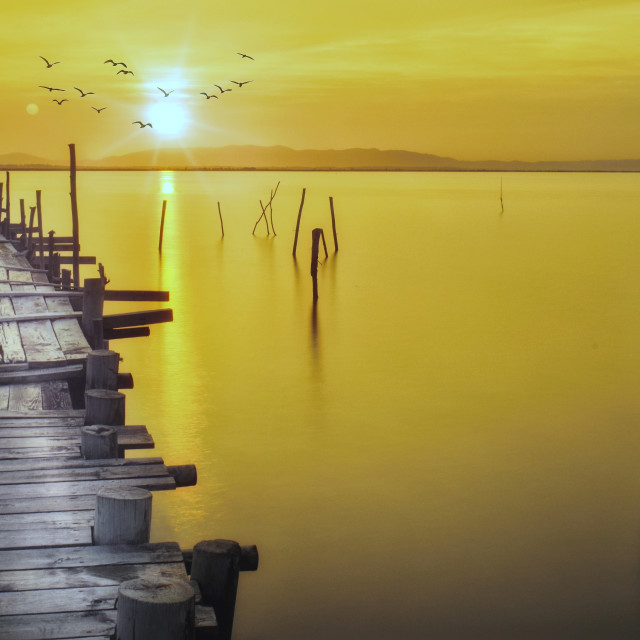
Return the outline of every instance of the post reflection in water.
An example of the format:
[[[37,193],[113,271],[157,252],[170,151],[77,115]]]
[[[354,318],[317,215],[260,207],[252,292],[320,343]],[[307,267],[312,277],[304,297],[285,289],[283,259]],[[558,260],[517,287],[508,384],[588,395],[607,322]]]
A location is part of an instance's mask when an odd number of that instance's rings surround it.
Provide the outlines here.
[[[640,237],[639,174],[510,174],[508,208],[497,216],[495,174],[282,172],[274,238],[249,237],[259,211],[258,199],[274,185],[272,172],[174,172],[162,263],[158,262],[156,233],[162,195],[157,174],[83,172],[80,177],[82,248],[105,264],[113,288],[169,288],[175,322],[152,328],[151,338],[115,342],[137,384],[127,395],[127,422],[148,425],[167,464],[196,464],[198,486],[154,495],[154,540],[177,540],[187,549],[200,540],[221,537],[259,546],[262,565],[257,573],[242,575],[234,631],[236,640],[403,639],[467,640],[508,638],[624,640],[637,637],[640,494],[640,396],[636,393],[640,372],[640,253],[629,239]],[[312,308],[308,242],[298,245],[298,262],[290,258],[301,187],[308,189],[300,238],[327,224],[325,192],[339,202],[340,262],[333,253],[320,269],[318,305]],[[17,193],[35,185],[46,193],[51,227],[66,233],[69,188],[62,172],[19,173],[11,183]],[[217,201],[225,214],[225,242],[221,244]]]

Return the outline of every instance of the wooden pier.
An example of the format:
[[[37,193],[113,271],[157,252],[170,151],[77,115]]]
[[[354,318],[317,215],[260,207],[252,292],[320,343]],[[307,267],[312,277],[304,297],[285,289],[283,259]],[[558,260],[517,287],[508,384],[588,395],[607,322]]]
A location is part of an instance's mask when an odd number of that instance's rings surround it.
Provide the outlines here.
[[[144,425],[127,425],[124,416],[124,394],[117,389],[133,387],[132,376],[117,372],[118,355],[108,349],[108,338],[148,335],[148,323],[171,320],[170,310],[103,317],[104,278],[99,278],[98,303],[90,297],[94,288],[88,279],[81,291],[76,271],[74,290],[62,289],[64,278],[52,277],[51,259],[24,250],[25,230],[12,225],[7,214],[0,242],[0,640],[33,640],[82,638],[96,640],[129,639],[212,638],[227,640],[231,635],[239,570],[257,570],[257,548],[223,540],[203,541],[193,551],[181,550],[177,542],[150,543],[151,492],[196,484],[195,466],[167,466],[161,457],[142,458],[126,457],[131,450],[154,448],[153,439]],[[171,631],[176,625],[162,616],[178,616],[183,631]],[[114,299],[144,299],[125,291]],[[141,579],[146,598],[135,600]],[[186,604],[178,607],[173,600],[178,592]],[[148,618],[130,621],[145,610]]]

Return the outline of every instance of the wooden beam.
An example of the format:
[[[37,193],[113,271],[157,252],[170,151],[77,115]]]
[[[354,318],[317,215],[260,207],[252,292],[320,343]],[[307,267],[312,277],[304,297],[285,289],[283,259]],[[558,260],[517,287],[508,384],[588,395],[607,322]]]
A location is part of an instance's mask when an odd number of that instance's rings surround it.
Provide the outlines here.
[[[134,327],[104,330],[103,337],[105,340],[109,340],[140,337],[148,337],[150,334],[150,328],[147,326],[138,326]]]
[[[149,301],[162,302],[169,301],[169,291],[135,290],[112,290],[106,289],[104,299],[110,301]]]
[[[13,322],[23,322],[45,320],[54,320],[64,318],[79,318],[82,316],[82,312],[75,312],[71,311],[69,312],[53,312],[38,314],[31,314],[0,317],[0,323]]]
[[[81,364],[69,365],[43,369],[32,369],[9,372],[0,371],[0,384],[14,384],[40,382],[54,380],[62,380],[74,377],[82,377],[84,374],[84,366]]]
[[[129,327],[168,322],[173,321],[173,313],[172,309],[160,309],[158,310],[152,310],[118,314],[111,314],[103,317],[103,325],[105,330],[110,329]]]
[[[7,297],[11,298],[24,297],[59,297],[63,298],[76,297],[81,297],[84,293],[81,291],[61,291],[57,290],[49,291],[45,290],[25,291],[15,291],[0,291],[0,297]],[[24,282],[16,282],[13,284],[26,284],[40,286],[40,283]]]

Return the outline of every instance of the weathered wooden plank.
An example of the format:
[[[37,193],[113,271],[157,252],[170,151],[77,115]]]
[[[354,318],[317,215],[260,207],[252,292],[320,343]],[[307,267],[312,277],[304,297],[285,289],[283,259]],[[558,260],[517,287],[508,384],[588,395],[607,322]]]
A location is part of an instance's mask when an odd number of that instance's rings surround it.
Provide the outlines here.
[[[26,358],[23,350],[17,323],[6,321],[16,314],[9,298],[0,298],[0,318],[3,318],[6,322],[0,323],[0,346],[2,349],[2,356],[0,360],[5,363],[24,362]],[[0,284],[0,291],[11,290],[8,284]]]
[[[11,418],[25,418],[29,419],[34,418],[58,418],[80,417],[84,418],[85,414],[85,411],[80,409],[64,409],[60,410],[43,410],[39,411],[21,410],[20,411],[14,410],[0,411],[0,419]]]
[[[45,312],[47,313],[28,314],[12,317],[0,317],[0,323],[15,322],[33,322],[45,319],[54,320],[52,319],[69,318],[67,317],[79,318],[82,316],[82,312]]]
[[[134,466],[145,465],[164,464],[163,458],[159,457],[137,458],[123,458],[104,460],[87,460],[75,457],[68,458],[49,458],[19,461],[17,460],[4,460],[0,461],[0,471],[24,471],[46,469],[73,469],[77,468]]]
[[[21,530],[10,530],[2,532],[2,545],[3,549],[21,549],[43,547],[62,547],[72,545],[92,545],[92,540],[91,527],[87,526],[79,526],[81,527],[34,528],[36,529],[29,528]]]
[[[68,382],[65,380],[54,380],[41,383],[42,395],[42,403],[43,409],[53,410],[54,409],[71,409],[72,405]]]
[[[0,386],[0,409],[7,409],[8,407],[10,387],[2,385],[4,386]]]
[[[48,319],[36,321],[19,322],[19,329],[23,347],[28,362],[38,362],[65,361],[66,359],[59,344],[51,323]]]
[[[103,322],[104,329],[112,329],[124,327],[129,327],[159,323],[169,322],[173,320],[173,314],[172,309],[161,309],[157,310],[151,310],[127,313],[104,315]]]
[[[95,513],[95,508],[79,511],[39,512],[12,514],[0,514],[0,531],[18,530],[36,527],[43,527],[47,528],[58,527],[72,527],[81,526],[90,527],[94,525]],[[2,573],[0,567],[0,577]]]
[[[27,471],[0,471],[0,485],[70,482],[78,482],[88,480],[109,480],[119,478],[130,478],[159,476],[168,476],[169,474],[164,464],[156,464],[154,465],[115,465],[57,469],[31,469]]]
[[[27,426],[39,427],[40,426],[47,426],[54,427],[59,426],[64,427],[77,426],[79,427],[84,425],[84,418],[75,418],[71,417],[63,418],[48,417],[42,418],[31,417],[29,418],[4,418],[0,419],[0,427],[5,428],[9,428],[14,427],[23,428]]]
[[[127,486],[142,487],[151,490],[170,490],[175,489],[175,482],[172,476],[161,476],[157,477],[141,477],[105,480],[91,480],[75,482],[38,483],[30,484],[22,484],[10,485],[3,487],[2,494],[3,498],[9,499],[83,495],[94,495],[101,489],[110,487]]]
[[[69,365],[39,369],[30,369],[7,372],[0,370],[0,384],[4,385],[9,384],[29,382],[42,382],[52,380],[65,380],[72,377],[82,377],[84,374],[84,368],[82,364],[71,364]]]
[[[45,301],[49,299],[60,299],[67,300],[71,297],[82,297],[83,293],[79,291],[70,291],[50,290],[40,289],[40,285],[38,285],[37,289],[29,290],[0,290],[0,298],[7,298],[11,300],[18,298],[29,298],[44,297]],[[21,287],[23,284],[18,281],[11,281]],[[22,310],[20,313],[24,313]]]
[[[48,591],[37,590],[31,591],[7,592],[3,593],[2,598],[4,604],[11,615],[38,614],[61,612],[94,611],[109,609],[114,609],[118,591],[118,585],[110,585],[97,587],[52,589]]]
[[[46,426],[18,426],[5,428],[0,420],[0,439],[5,438],[18,438],[22,437],[26,438],[43,437],[69,437],[80,436],[80,426],[71,426],[67,427],[57,426],[50,427]]]
[[[12,384],[10,387],[8,409],[16,411],[37,410],[42,408],[42,395],[40,385],[33,383],[25,384]]]
[[[19,460],[27,458],[48,458],[54,456],[68,457],[76,455],[80,458],[80,444],[75,445],[56,445],[55,447],[27,448],[14,447],[12,448],[0,449],[0,460]]]
[[[117,614],[115,610],[103,610],[92,612],[42,614],[38,615],[8,616],[0,617],[0,640],[54,640],[68,638],[91,638],[97,636],[110,636],[114,632]]]
[[[35,558],[32,551],[16,550],[0,551],[0,566],[5,570],[20,570],[77,567],[94,567],[104,565],[113,565],[175,563],[183,561],[182,553],[177,543],[170,542],[166,543],[151,543],[140,545],[112,545],[81,547],[69,547],[57,549],[42,549]]]
[[[0,499],[0,514],[4,515],[24,513],[43,513],[69,511],[78,511],[90,509],[95,509],[96,500],[95,495],[86,495],[84,496],[69,496],[42,498],[20,499]]]
[[[65,427],[52,428],[51,434],[39,436],[33,434],[29,435],[18,426],[4,433],[4,437],[0,437],[0,449],[57,447],[62,446],[80,446],[80,429]],[[126,448],[153,448],[153,439],[144,426],[140,425],[128,425],[126,426],[113,426],[118,432],[118,446]],[[41,429],[47,429],[47,427],[42,427]]]
[[[170,297],[169,291],[134,290],[123,290],[105,289],[104,296],[104,301],[153,301],[160,302],[169,301]]]
[[[0,571],[0,592],[13,591],[17,592],[66,588],[84,588],[110,586],[117,586],[124,581],[137,578],[154,579],[187,579],[184,563],[180,562],[161,564],[138,564],[104,565],[92,567],[74,567],[59,569],[52,569],[12,571]]]

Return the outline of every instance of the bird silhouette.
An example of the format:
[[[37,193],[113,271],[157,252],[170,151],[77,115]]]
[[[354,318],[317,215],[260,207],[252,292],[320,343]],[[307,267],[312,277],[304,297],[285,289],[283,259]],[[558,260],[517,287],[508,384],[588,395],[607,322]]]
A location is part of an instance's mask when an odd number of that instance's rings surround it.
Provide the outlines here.
[[[253,60],[255,59],[250,56],[246,54],[237,52],[239,53],[236,54],[239,55],[243,58],[247,58],[251,60]]]
[[[38,56],[43,60],[44,60],[47,66],[47,68],[50,68],[56,64],[58,64],[61,62],[59,61],[53,62],[49,62],[47,59],[42,56]]]
[[[200,92],[200,94],[205,96],[207,100],[208,99],[213,98],[218,99],[218,96],[214,94],[212,94],[210,95],[205,92]]]
[[[107,108],[107,107],[100,108],[96,108],[92,106],[90,107],[95,110],[98,114],[99,113],[103,110]]]
[[[64,102],[69,100],[67,99],[62,99],[60,100],[56,99],[51,100],[55,102],[59,105],[60,105]]]
[[[168,92],[163,89],[159,87],[157,87],[164,95],[164,97],[168,97],[174,90],[172,90]]]
[[[252,80],[248,81],[240,82],[234,81],[230,81],[233,83],[237,85],[239,86],[237,87],[241,87],[246,84],[252,82]]]
[[[152,124],[150,123],[143,123],[140,121],[135,121],[131,123],[134,124],[139,124],[141,129],[147,126],[153,128]]]
[[[78,90],[80,92],[81,96],[81,97],[85,97],[87,95],[94,95],[94,92],[85,92],[79,88],[74,86],[74,89]]]
[[[231,89],[226,89],[226,90],[221,87],[221,86],[216,84],[215,86],[219,88],[221,93],[227,92],[233,90]]]
[[[65,91],[65,89],[49,87],[47,86],[39,85],[40,88],[42,88],[46,89],[51,92],[54,91]]]
[[[115,62],[114,60],[110,59],[106,60],[103,64],[110,63],[114,66],[121,65],[126,68],[128,66],[123,62]]]
[[[135,75],[134,72],[127,70],[122,69],[118,71],[116,75],[121,74],[128,74]]]

